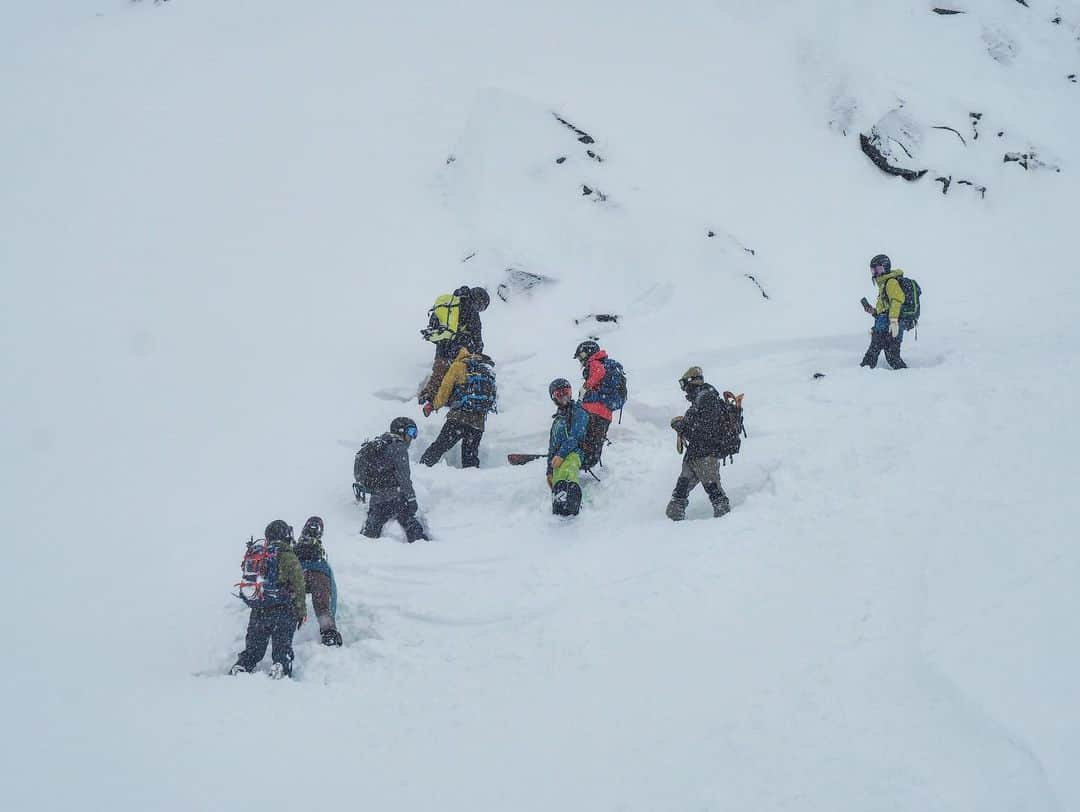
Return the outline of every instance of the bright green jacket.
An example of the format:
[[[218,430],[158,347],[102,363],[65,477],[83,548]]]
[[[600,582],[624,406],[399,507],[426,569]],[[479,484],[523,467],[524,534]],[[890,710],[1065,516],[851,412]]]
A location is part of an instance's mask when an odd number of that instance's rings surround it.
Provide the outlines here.
[[[898,279],[903,276],[903,270],[895,269],[887,273],[876,277],[874,281],[878,287],[878,297],[874,310],[877,315],[887,314],[890,319],[899,319],[901,308],[906,299],[902,286],[898,283]]]

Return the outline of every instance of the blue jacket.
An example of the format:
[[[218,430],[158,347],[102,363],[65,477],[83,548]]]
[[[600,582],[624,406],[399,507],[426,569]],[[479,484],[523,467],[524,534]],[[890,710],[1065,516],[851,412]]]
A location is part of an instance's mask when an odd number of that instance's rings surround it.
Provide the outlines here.
[[[552,459],[556,456],[565,458],[569,454],[575,451],[580,451],[580,445],[585,435],[589,417],[579,401],[573,401],[565,408],[560,409],[555,413],[550,433],[548,459],[548,473],[552,472]]]

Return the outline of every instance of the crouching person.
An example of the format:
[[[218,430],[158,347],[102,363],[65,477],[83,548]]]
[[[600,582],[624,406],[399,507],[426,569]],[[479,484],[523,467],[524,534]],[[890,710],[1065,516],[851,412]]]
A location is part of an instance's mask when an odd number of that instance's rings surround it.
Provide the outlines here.
[[[330,646],[342,646],[342,638],[336,627],[337,590],[332,568],[330,567],[322,540],[324,529],[323,519],[317,516],[311,516],[306,522],[296,545],[295,552],[303,570],[306,584],[306,592],[312,595],[312,604],[319,627],[322,645]]]
[[[573,399],[573,388],[565,378],[557,378],[549,386],[549,394],[557,409],[550,432],[547,472],[547,482],[552,491],[552,511],[554,515],[573,516],[578,514],[582,496],[578,475],[583,463],[584,455],[581,446],[588,425],[589,417],[580,403]]]
[[[666,510],[666,516],[674,521],[684,520],[690,491],[701,483],[712,504],[714,517],[721,517],[730,511],[730,503],[721,486],[719,475],[720,460],[726,456],[724,424],[727,419],[725,403],[714,387],[704,381],[702,369],[696,366],[688,369],[679,380],[679,385],[691,405],[683,416],[672,419],[671,426],[678,434],[677,448],[683,451],[683,464]]]
[[[291,676],[293,659],[292,641],[294,633],[304,621],[306,603],[304,574],[292,546],[292,528],[281,519],[272,522],[266,527],[263,540],[250,542],[243,561],[243,580],[238,584],[240,597],[251,608],[244,649],[230,671],[232,675],[253,671],[265,654],[268,643],[272,642],[272,664],[270,676],[276,678]]]
[[[371,461],[366,463],[371,473],[359,470],[362,466],[359,462],[354,470],[358,482],[363,482],[366,492],[370,493],[368,513],[362,534],[370,538],[379,538],[385,524],[393,517],[403,527],[408,543],[429,539],[416,516],[418,505],[412,482],[408,451],[409,446],[418,434],[416,423],[408,417],[397,417],[390,423],[390,431],[369,442],[372,450]],[[370,445],[366,443],[362,452]]]

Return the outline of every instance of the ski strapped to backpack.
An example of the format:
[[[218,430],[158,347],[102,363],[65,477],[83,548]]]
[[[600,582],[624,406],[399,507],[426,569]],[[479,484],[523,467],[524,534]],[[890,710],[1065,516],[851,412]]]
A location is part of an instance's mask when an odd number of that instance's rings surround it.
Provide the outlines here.
[[[378,489],[394,485],[396,483],[388,457],[392,439],[384,435],[363,442],[354,459],[354,478],[353,489],[356,500],[361,502],[366,501],[366,495],[373,493]]]
[[[452,339],[458,332],[460,313],[460,296],[453,294],[445,294],[437,297],[433,306],[429,310],[429,326],[419,331],[424,339],[431,342],[439,342]]]
[[[745,394],[734,395],[731,391],[724,391],[720,405],[719,446],[718,454],[724,465],[729,461],[733,462],[733,456],[740,451],[742,438],[748,436],[744,425],[742,402]]]
[[[464,382],[455,386],[450,405],[452,409],[468,412],[484,414],[497,411],[497,386],[492,366],[494,362],[486,356],[475,356],[466,359],[466,378]]]
[[[278,583],[280,546],[262,539],[256,541],[253,537],[249,540],[242,562],[242,580],[235,585],[238,589],[237,596],[251,608],[268,608],[292,603],[292,594]]]

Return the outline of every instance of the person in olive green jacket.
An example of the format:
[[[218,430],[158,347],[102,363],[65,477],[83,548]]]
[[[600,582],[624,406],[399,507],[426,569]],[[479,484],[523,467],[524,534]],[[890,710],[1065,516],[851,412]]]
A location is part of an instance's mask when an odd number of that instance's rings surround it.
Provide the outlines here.
[[[253,671],[264,656],[268,643],[272,641],[272,659],[271,678],[291,677],[294,656],[292,645],[293,633],[303,624],[306,614],[306,584],[303,569],[292,547],[292,528],[281,519],[270,522],[265,531],[265,541],[276,550],[277,567],[276,584],[271,594],[261,593],[254,599],[247,598],[241,589],[241,596],[251,608],[244,649],[230,671],[232,675]]]
[[[871,333],[871,342],[859,366],[876,368],[879,356],[883,350],[887,361],[894,370],[908,367],[900,356],[904,330],[908,327],[900,317],[901,309],[906,299],[904,291],[898,280],[904,275],[901,269],[892,269],[890,257],[880,253],[870,260],[872,278],[878,289],[877,303],[872,307],[864,302],[864,307],[875,320]]]

